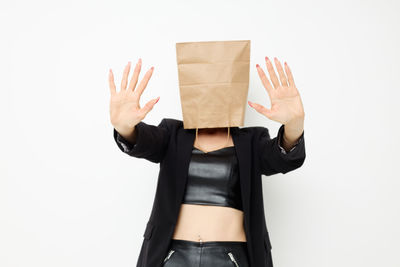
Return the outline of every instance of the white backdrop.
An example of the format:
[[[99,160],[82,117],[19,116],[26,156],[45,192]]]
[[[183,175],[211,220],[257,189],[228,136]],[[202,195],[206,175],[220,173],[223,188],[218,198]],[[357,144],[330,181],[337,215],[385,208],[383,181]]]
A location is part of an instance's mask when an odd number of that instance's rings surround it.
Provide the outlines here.
[[[143,121],[156,126],[164,117],[182,119],[179,95],[175,42],[222,40],[251,40],[251,79],[248,99],[269,107],[269,98],[258,77],[255,65],[260,64],[266,72],[264,56],[275,57],[289,63],[302,98],[306,115],[305,124],[306,160],[301,168],[285,175],[262,176],[267,226],[271,237],[273,258],[275,267],[345,267],[400,266],[398,254],[400,234],[399,157],[399,116],[400,25],[398,1],[202,1],[81,1],[2,1],[0,11],[1,42],[0,47],[1,102],[0,165],[0,267],[35,266],[81,267],[94,266],[135,266],[155,192],[159,165],[122,154],[113,140],[109,111],[108,69],[112,68],[119,87],[123,67],[130,59],[134,65],[140,56],[143,60],[142,74],[152,66],[156,66],[153,75],[142,97],[141,104],[160,95],[161,99]],[[263,126],[269,128],[272,136],[276,136],[279,124],[264,117],[248,106],[244,126]]]

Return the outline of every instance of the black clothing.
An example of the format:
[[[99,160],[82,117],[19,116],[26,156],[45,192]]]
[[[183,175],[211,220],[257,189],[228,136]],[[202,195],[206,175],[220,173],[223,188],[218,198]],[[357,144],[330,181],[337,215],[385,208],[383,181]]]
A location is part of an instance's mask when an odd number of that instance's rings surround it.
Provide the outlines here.
[[[195,138],[195,129],[183,129],[183,121],[170,118],[164,118],[157,127],[141,121],[135,126],[136,136],[136,144],[130,146],[131,149],[125,150],[123,145],[117,140],[123,140],[114,127],[113,132],[114,139],[121,151],[131,156],[148,160],[155,163],[159,163],[160,170],[157,180],[157,188],[150,217],[143,234],[144,237],[136,267],[160,267],[166,254],[175,229],[188,178],[188,170]],[[271,138],[267,127],[231,127],[231,132],[239,167],[240,184],[244,217],[244,227],[250,266],[255,267],[272,267],[271,246],[269,235],[265,219],[262,189],[262,175],[284,174],[300,167],[306,159],[304,130],[298,143],[291,151],[284,153],[280,148],[278,140],[283,135],[284,125],[280,126],[277,137]],[[138,176],[133,178],[142,179]]]
[[[200,243],[196,241],[182,240],[172,239],[168,252],[163,261],[163,267],[222,267],[226,266],[233,267],[249,267],[246,242],[236,241],[209,241]]]
[[[205,153],[197,148],[193,148],[191,160],[189,164],[188,178],[184,196],[182,203],[208,205],[223,206],[230,207],[242,210],[242,204],[239,180],[238,162],[236,156],[234,146],[231,146]]]

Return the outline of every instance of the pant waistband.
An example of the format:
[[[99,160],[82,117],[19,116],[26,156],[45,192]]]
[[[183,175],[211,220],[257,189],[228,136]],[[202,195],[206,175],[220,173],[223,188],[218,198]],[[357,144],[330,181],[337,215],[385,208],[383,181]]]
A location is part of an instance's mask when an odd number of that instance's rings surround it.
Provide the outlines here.
[[[247,242],[245,241],[201,241],[203,242],[187,240],[175,239],[171,239],[171,243],[173,247],[187,248],[206,247],[230,247],[246,248],[247,246]]]

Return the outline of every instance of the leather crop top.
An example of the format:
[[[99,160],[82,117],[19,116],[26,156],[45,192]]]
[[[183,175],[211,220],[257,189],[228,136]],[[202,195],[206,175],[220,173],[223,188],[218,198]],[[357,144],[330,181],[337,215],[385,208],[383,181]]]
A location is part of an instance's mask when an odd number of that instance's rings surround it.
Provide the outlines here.
[[[189,165],[188,176],[184,197],[182,203],[231,207],[237,209],[242,210],[241,187],[240,187],[238,163],[234,146],[226,147],[206,153],[194,147],[192,150],[191,160]]]

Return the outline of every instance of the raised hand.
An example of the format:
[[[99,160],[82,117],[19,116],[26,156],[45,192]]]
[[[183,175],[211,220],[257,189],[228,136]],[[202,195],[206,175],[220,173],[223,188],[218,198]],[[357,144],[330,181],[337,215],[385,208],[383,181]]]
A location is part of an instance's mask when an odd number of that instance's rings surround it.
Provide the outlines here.
[[[116,92],[116,87],[114,81],[114,76],[112,70],[109,71],[109,84],[111,96],[110,103],[110,119],[113,126],[121,132],[128,132],[133,130],[136,124],[143,120],[147,114],[154,106],[158,101],[160,97],[151,100],[146,103],[144,107],[140,108],[140,98],[152,75],[154,67],[151,67],[145,74],[139,85],[136,87],[141,68],[142,62],[140,58],[136,65],[128,87],[127,86],[129,73],[131,65],[129,61],[124,70],[119,92]]]
[[[267,69],[271,78],[272,85],[266,76],[262,68],[258,64],[256,65],[259,76],[270,98],[271,108],[269,109],[260,104],[248,101],[249,105],[255,109],[258,112],[270,119],[286,125],[288,123],[301,121],[304,117],[304,108],[298,90],[295,85],[294,79],[290,69],[285,61],[285,69],[287,76],[285,74],[281,64],[277,58],[274,58],[276,67],[279,75],[279,80],[275,72],[272,64],[268,57],[265,57]]]

